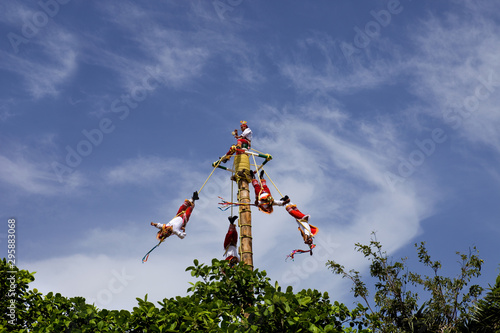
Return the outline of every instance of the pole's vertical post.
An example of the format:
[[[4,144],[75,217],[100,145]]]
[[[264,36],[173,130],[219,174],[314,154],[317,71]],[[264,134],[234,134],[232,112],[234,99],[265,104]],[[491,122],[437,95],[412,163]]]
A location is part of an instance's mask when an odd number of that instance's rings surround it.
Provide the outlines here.
[[[239,211],[240,243],[240,259],[253,270],[254,267],[253,262],[252,237],[251,222],[251,212],[250,205],[245,205],[246,204],[250,204],[250,193],[249,182],[251,181],[250,174],[250,165],[249,158],[245,153],[235,155],[235,163],[236,179],[238,183],[238,202],[243,205],[239,205]]]

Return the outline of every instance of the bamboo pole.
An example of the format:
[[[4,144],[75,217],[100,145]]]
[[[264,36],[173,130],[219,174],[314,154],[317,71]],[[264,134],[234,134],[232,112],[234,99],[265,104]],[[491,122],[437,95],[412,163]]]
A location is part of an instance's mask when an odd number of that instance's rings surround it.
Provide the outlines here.
[[[252,237],[251,222],[251,214],[250,205],[239,205],[239,216],[240,238],[240,247],[239,251],[241,260],[253,270],[254,267],[253,262]],[[245,154],[237,154],[235,158],[236,179],[238,183],[238,202],[244,204],[250,204],[250,191],[249,186],[250,176],[250,168],[249,157]]]

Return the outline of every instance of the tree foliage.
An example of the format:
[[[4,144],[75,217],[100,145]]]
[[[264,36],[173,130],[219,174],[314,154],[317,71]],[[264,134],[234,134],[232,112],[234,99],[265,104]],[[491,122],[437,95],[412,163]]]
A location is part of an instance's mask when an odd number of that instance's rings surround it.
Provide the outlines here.
[[[494,286],[490,287],[485,297],[478,302],[474,308],[471,327],[477,332],[491,333],[492,332],[500,333],[500,275],[499,275]]]
[[[457,253],[461,269],[455,278],[440,276],[441,262],[431,260],[424,243],[416,244],[418,259],[429,271],[430,275],[421,275],[409,270],[406,257],[396,262],[389,258],[375,238],[368,245],[356,244],[356,249],[370,261],[370,273],[375,283],[371,289],[356,270],[347,271],[342,265],[330,260],[326,265],[336,273],[353,281],[353,295],[364,300],[351,310],[337,301],[330,301],[329,294],[309,289],[294,293],[290,286],[284,290],[276,283],[272,284],[265,271],[251,270],[242,263],[230,269],[227,261],[212,260],[211,265],[201,264],[196,260],[187,269],[196,280],[189,288],[187,296],[164,299],[156,304],[149,301],[147,295],[142,299],[137,297],[137,305],[132,311],[99,309],[81,297],[67,298],[58,293],[43,294],[28,286],[34,279],[34,274],[11,265],[4,259],[0,262],[1,288],[0,310],[4,315],[0,321],[0,332],[142,332],[420,332],[476,332],[481,333],[500,332],[500,276],[483,299],[476,301],[482,291],[481,287],[471,283],[472,279],[478,277],[483,263],[474,247],[468,254]]]
[[[0,331],[21,332],[192,332],[369,332],[363,329],[364,321],[359,317],[360,309],[349,310],[346,306],[337,302],[330,303],[328,294],[313,290],[303,290],[295,294],[290,287],[284,292],[277,283],[272,286],[264,271],[252,270],[241,264],[229,269],[227,262],[214,259],[211,265],[200,264],[196,259],[193,265],[186,269],[199,280],[191,285],[188,296],[165,299],[156,305],[148,300],[146,295],[143,299],[137,298],[138,305],[132,311],[99,309],[85,302],[82,297],[66,298],[59,294],[50,293],[43,295],[35,289],[29,290],[27,285],[35,279],[33,273],[9,267],[4,259],[1,264],[2,280],[2,293],[6,296],[11,284],[4,276],[15,269],[16,287],[12,294],[16,305],[13,318],[10,322],[8,317],[3,317],[0,323]],[[7,314],[10,300],[2,297],[1,311]]]
[[[373,300],[371,300],[369,289],[358,272],[354,270],[347,271],[341,264],[328,260],[327,265],[333,272],[351,280],[353,284],[352,291],[355,297],[363,299],[363,312],[370,322],[369,326],[373,331],[388,332],[468,332],[471,324],[471,307],[482,292],[483,288],[476,284],[468,286],[472,279],[479,276],[483,261],[478,257],[476,248],[471,249],[468,254],[457,253],[460,259],[460,273],[454,278],[445,277],[439,274],[442,266],[439,261],[432,261],[424,243],[416,244],[419,262],[429,268],[432,274],[423,276],[409,270],[406,257],[393,262],[382,249],[381,243],[376,240],[375,233],[369,245],[356,244],[356,250],[362,253],[370,262],[370,275],[375,279]],[[425,292],[425,298],[420,297],[419,292]]]

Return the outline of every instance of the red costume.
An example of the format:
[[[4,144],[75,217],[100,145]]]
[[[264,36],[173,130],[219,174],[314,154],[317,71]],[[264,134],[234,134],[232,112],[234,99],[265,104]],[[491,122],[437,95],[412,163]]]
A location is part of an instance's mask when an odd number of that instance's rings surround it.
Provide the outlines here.
[[[224,244],[225,254],[224,252],[225,260],[229,261],[231,267],[239,262],[239,258],[237,248],[238,234],[236,228],[234,224],[235,217],[229,219],[231,223],[225,237]]]
[[[183,203],[179,208],[175,217],[166,224],[158,223],[151,222],[151,225],[156,227],[161,230],[157,234],[157,240],[164,241],[168,237],[174,233],[180,238],[183,239],[186,235],[185,231],[185,227],[188,222],[195,205],[194,203],[198,198],[198,193],[194,191],[192,199],[185,199]]]
[[[234,154],[238,149],[242,149],[242,148],[246,149],[250,148],[251,144],[252,136],[252,132],[250,128],[248,126],[246,121],[240,121],[241,125],[240,127],[242,132],[239,136],[237,129],[232,132],[233,136],[237,139],[237,144],[230,147],[229,151],[221,159],[221,160],[224,164],[227,160],[229,160],[230,156]]]
[[[291,204],[287,204],[285,208],[290,215],[296,219],[300,220],[305,218],[307,219],[311,216],[303,214],[299,209],[298,211],[297,205],[289,203]]]
[[[224,238],[224,251],[225,249],[224,255],[229,262],[229,266],[232,267],[241,261],[238,255],[238,250],[237,246],[238,242],[238,233],[234,224],[234,222],[239,217],[235,216],[232,216],[228,218],[230,224],[226,234],[226,238]]]
[[[267,185],[265,179],[260,179],[260,183],[256,178],[251,181],[255,191],[255,198],[256,196],[255,204],[260,210],[268,214],[273,213],[273,205],[283,206],[285,202],[281,201],[274,200]]]
[[[285,208],[290,215],[295,218],[298,224],[298,228],[303,238],[305,243],[311,246],[313,241],[313,237],[317,234],[318,228],[312,225],[310,225],[308,221],[311,215],[305,215],[299,210],[295,204],[289,202],[289,199],[287,199],[287,204]]]

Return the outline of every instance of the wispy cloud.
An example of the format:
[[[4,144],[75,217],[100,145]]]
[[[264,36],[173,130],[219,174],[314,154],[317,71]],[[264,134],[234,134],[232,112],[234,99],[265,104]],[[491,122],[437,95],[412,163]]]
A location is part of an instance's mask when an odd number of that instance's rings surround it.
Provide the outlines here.
[[[3,171],[0,177],[1,181],[10,185],[16,189],[21,191],[21,193],[51,195],[63,193],[68,190],[78,188],[84,182],[81,174],[77,172],[73,173],[68,179],[67,183],[63,186],[59,186],[55,177],[51,171],[48,163],[34,163],[22,158],[12,159],[8,157],[0,155],[0,167]]]
[[[107,183],[115,185],[123,184],[148,185],[172,174],[178,170],[179,160],[168,160],[153,156],[148,157],[140,157],[126,161],[120,165],[111,168],[105,171],[104,178]]]
[[[156,259],[164,264],[141,264],[140,257],[117,260],[117,258],[104,255],[75,255],[43,260],[36,262],[27,262],[24,268],[32,271],[36,271],[35,282],[30,286],[44,293],[57,291],[67,297],[85,297],[87,303],[94,304],[99,308],[114,309],[126,309],[130,310],[137,305],[136,297],[144,298],[147,293],[149,301],[160,301],[167,298],[185,294],[189,285],[190,275],[183,272],[188,265],[192,264],[192,259],[187,262],[178,260],[168,260],[168,270],[165,270],[165,253],[157,253]],[[170,283],[162,283],[166,278]],[[168,274],[173,270],[176,274]],[[178,288],[171,288],[172,284]],[[152,283],[143,283],[148,280]],[[157,252],[161,252],[160,248]]]
[[[311,223],[319,227],[318,244],[324,241],[322,256],[297,259],[308,261],[306,267],[314,267],[313,273],[302,267],[281,265],[277,268],[268,268],[273,277],[292,283],[301,288],[309,286],[312,278],[322,289],[332,284],[340,291],[341,282],[328,279],[328,273],[323,272],[324,263],[333,257],[340,262],[349,262],[350,267],[366,268],[363,258],[352,253],[353,243],[369,241],[371,232],[376,231],[385,248],[391,253],[404,246],[421,232],[420,222],[433,213],[440,194],[434,190],[430,191],[432,175],[424,176],[417,182],[408,182],[394,191],[385,180],[384,175],[398,155],[406,149],[394,135],[395,131],[389,120],[368,125],[346,119],[339,125],[336,118],[331,118],[328,111],[324,111],[322,124],[305,119],[302,115],[292,114],[279,118],[282,123],[263,122],[258,125],[270,135],[271,140],[258,140],[256,149],[273,153],[274,159],[265,167],[283,195],[287,193],[303,212],[311,214]],[[262,253],[285,253],[290,250],[290,244],[300,247],[300,241],[291,217],[279,210],[274,213],[272,225],[266,224],[265,230],[259,230],[265,239],[260,245],[269,250]],[[310,104],[320,118],[319,110],[328,110],[328,103],[321,109],[316,102]],[[282,237],[288,239],[283,244]],[[278,191],[271,186],[273,193]],[[307,111],[307,104],[302,108]],[[317,273],[322,277],[316,279]]]
[[[0,4],[0,10],[5,14],[0,17],[0,21],[9,25],[13,28],[20,29],[23,23],[29,21],[32,17],[35,12],[35,10],[26,6],[19,2],[12,2],[8,3],[4,2]]]
[[[297,42],[297,47],[294,52],[283,61],[279,61],[279,68],[282,75],[289,79],[296,90],[303,93],[307,93],[319,91],[324,93],[333,92],[346,93],[350,94],[360,90],[374,88],[382,84],[393,84],[404,68],[400,61],[398,52],[392,52],[388,56],[393,59],[389,62],[386,57],[378,55],[369,55],[352,62],[347,62],[339,48],[339,42],[327,34],[314,32]]]
[[[431,15],[413,28],[411,37],[417,52],[408,58],[408,65],[415,78],[412,85],[412,91],[428,106],[421,108],[428,114],[444,122],[449,131],[471,141],[489,145],[500,151],[500,117],[497,106],[500,101],[500,65],[496,59],[500,51],[499,29],[495,23],[494,12],[485,12],[482,5],[468,2],[469,10],[466,15],[454,13],[448,14],[444,19]]]
[[[68,177],[68,182],[63,185],[57,182],[57,178],[52,169],[51,164],[51,159],[57,150],[55,146],[53,133],[44,135],[36,135],[30,140],[17,141],[11,140],[4,140],[5,148],[0,156],[0,166],[3,171],[0,175],[0,181],[14,189],[11,193],[18,195],[35,194],[52,196],[71,192],[76,190],[86,183],[85,177],[78,171]]]
[[[24,83],[24,87],[32,98],[40,98],[46,96],[57,96],[61,90],[65,88],[63,84],[69,80],[77,67],[78,43],[74,36],[70,33],[61,29],[48,32],[30,42],[30,46],[36,49],[36,57],[30,53],[26,52],[16,55],[10,52],[4,51],[0,51],[3,60],[0,64],[0,70],[9,71],[19,75]]]
[[[212,92],[210,85],[217,79],[226,87],[243,90],[266,82],[271,76],[283,89],[277,89],[241,109],[253,108],[246,119],[254,130],[253,148],[274,156],[265,168],[276,187],[268,183],[274,196],[288,195],[320,230],[314,256],[300,255],[293,262],[284,260],[291,250],[305,247],[292,217],[280,206],[270,215],[252,210],[254,262],[282,285],[332,291],[341,296],[348,287],[324,267],[329,258],[361,271],[367,268],[367,261],[353,249],[356,242],[368,242],[373,230],[390,254],[407,245],[421,232],[421,221],[435,213],[439,202],[446,200],[450,190],[436,185],[437,171],[430,168],[392,187],[385,174],[415,147],[414,139],[434,126],[443,127],[448,135],[459,132],[466,140],[488,144],[500,151],[497,79],[500,75],[496,58],[500,51],[497,28],[492,17],[495,8],[478,8],[473,1],[464,1],[469,17],[451,14],[441,17],[430,15],[404,32],[406,49],[386,38],[374,40],[349,64],[332,34],[310,31],[298,37],[296,45],[277,43],[269,50],[262,49],[269,36],[258,35],[259,41],[247,40],[241,30],[251,29],[246,22],[231,31],[235,22],[221,21],[209,2],[159,4],[173,10],[159,10],[150,3],[138,5],[131,0],[94,4],[93,13],[100,34],[91,35],[91,29],[78,36],[60,29],[47,31],[29,45],[42,51],[37,57],[9,55],[0,67],[22,77],[32,97],[56,96],[71,78],[79,63],[104,69],[97,76],[77,78],[82,92],[93,98],[83,101],[103,106],[108,113],[113,100],[133,91],[151,73],[169,90]],[[101,145],[102,152],[91,157],[96,163],[82,164],[63,185],[59,184],[50,165],[59,150],[52,136],[35,138],[46,148],[34,153],[39,147],[32,142],[18,150],[2,151],[0,158],[0,182],[17,193],[53,196],[86,186],[87,191],[73,203],[69,199],[66,213],[58,212],[48,226],[58,231],[52,235],[72,240],[61,256],[40,259],[43,253],[27,257],[25,268],[39,272],[34,286],[43,292],[57,291],[69,296],[82,296],[102,307],[130,309],[147,292],[152,300],[183,294],[190,276],[183,271],[196,258],[208,264],[213,257],[222,258],[222,245],[230,212],[217,210],[218,195],[228,199],[236,194],[228,172],[216,168],[209,180],[210,165],[219,155],[211,156],[204,142],[173,154],[138,138],[126,149],[148,145],[148,152],[158,148],[158,155],[126,156],[126,150],[116,154],[117,145]],[[172,237],[154,252],[147,264],[141,264],[139,259],[156,243],[155,232],[148,221],[167,222],[174,215],[181,202],[204,184],[187,229],[188,236],[182,240]],[[390,96],[391,92],[382,86],[396,84],[399,92],[407,93],[411,101],[403,99],[397,108],[385,109],[389,101],[374,101],[373,108],[359,110],[349,104],[361,93],[370,97],[380,91]],[[460,106],[482,84],[478,109],[457,127],[443,119],[443,111]],[[221,112],[212,123],[199,124],[206,115],[194,114],[195,120],[189,126],[219,131],[229,121]],[[107,79],[101,90],[85,89],[103,77]],[[138,126],[145,126],[158,120],[145,114]],[[498,181],[498,172],[484,160],[484,168]],[[0,112],[9,117],[10,104]],[[480,80],[491,80],[491,91]],[[215,148],[218,154],[224,153],[228,147]],[[58,245],[46,253],[61,252]],[[38,237],[37,242],[48,242],[47,237]],[[155,279],[166,280],[168,284],[157,284]],[[415,116],[415,120],[405,118],[407,112]],[[81,124],[87,128],[95,128],[96,124]],[[50,206],[53,201],[38,201]],[[60,228],[70,220],[69,228]],[[281,97],[288,101],[280,105]]]
[[[129,37],[123,41],[122,47],[130,51],[126,53],[107,47],[106,36],[102,37],[90,36],[86,61],[111,69],[118,74],[121,78],[117,84],[121,85],[126,89],[133,87],[143,78],[146,67],[155,67],[157,79],[161,79],[164,85],[174,88],[178,88],[200,75],[200,71],[204,66],[210,53],[205,43],[200,43],[196,33],[170,28],[164,17],[158,17],[156,12],[139,6],[131,2],[101,4],[98,6],[103,16],[102,20],[109,22],[113,28]]]
[[[304,246],[293,218],[280,206],[270,216],[253,209],[253,228],[254,260],[259,269],[265,269],[271,277],[282,285],[292,285],[296,288],[310,288],[342,291],[346,284],[339,279],[334,279],[332,273],[324,268],[325,260],[334,259],[359,269],[366,268],[365,260],[352,252],[353,243],[369,240],[371,231],[378,231],[378,236],[388,251],[395,251],[420,233],[420,221],[432,212],[435,200],[425,187],[425,179],[415,183],[408,182],[394,191],[385,183],[383,173],[393,160],[385,148],[392,145],[396,155],[401,148],[392,135],[390,126],[384,122],[370,124],[370,130],[364,125],[357,125],[342,115],[342,109],[330,108],[330,102],[315,101],[302,106],[301,112],[307,112],[308,108],[315,108],[314,120],[305,120],[297,113],[288,113],[286,117],[279,117],[284,111],[265,106],[267,121],[253,121],[260,130],[254,144],[256,149],[275,156],[265,168],[278,189],[269,183],[272,193],[279,199],[278,190],[289,195],[302,211],[311,215],[311,223],[320,228],[315,255],[298,257],[295,262],[284,262],[285,257],[291,250]],[[202,192],[186,229],[188,236],[182,240],[171,238],[155,251],[145,265],[140,264],[140,259],[155,242],[154,231],[144,220],[141,224],[122,221],[86,230],[79,241],[73,244],[82,255],[71,255],[29,263],[28,268],[38,271],[39,279],[34,286],[43,291],[57,290],[69,295],[78,294],[96,301],[98,306],[112,308],[130,308],[135,306],[135,297],[148,293],[152,300],[178,295],[188,286],[183,270],[196,258],[208,264],[213,256],[222,259],[222,244],[228,224],[227,217],[230,213],[217,210],[218,195],[230,199],[231,188],[230,173],[217,168]],[[151,156],[132,159],[105,170],[103,176],[106,184],[114,186],[138,186],[159,183],[175,190],[168,200],[157,205],[155,212],[144,213],[144,218],[157,216],[164,223],[172,217],[180,203],[206,180],[210,168],[198,169],[187,160],[174,160]],[[151,288],[143,283],[148,276],[161,276],[180,288]],[[79,288],[70,287],[65,278],[70,275],[77,277]],[[125,285],[120,284],[117,274],[125,274]],[[91,276],[96,277],[91,285],[82,283]],[[269,119],[280,119],[270,123]]]

